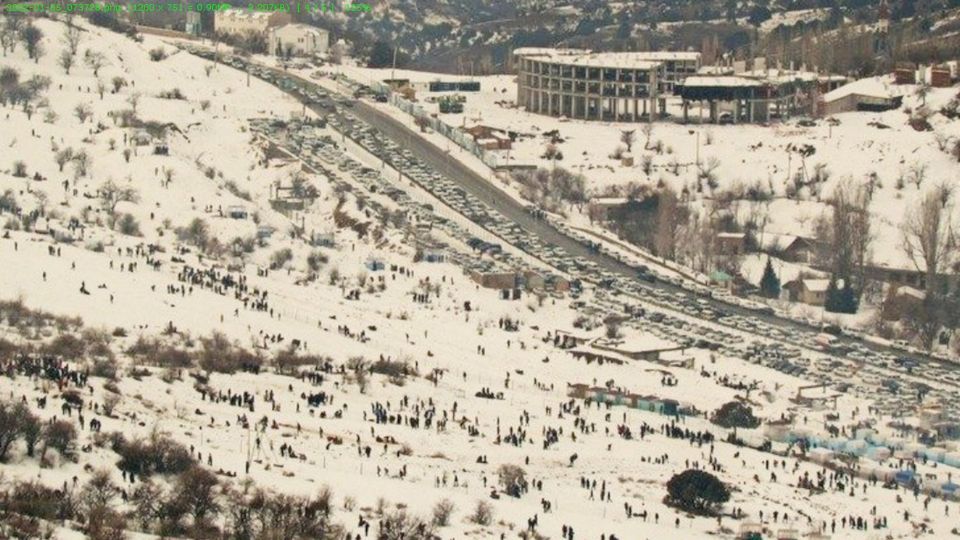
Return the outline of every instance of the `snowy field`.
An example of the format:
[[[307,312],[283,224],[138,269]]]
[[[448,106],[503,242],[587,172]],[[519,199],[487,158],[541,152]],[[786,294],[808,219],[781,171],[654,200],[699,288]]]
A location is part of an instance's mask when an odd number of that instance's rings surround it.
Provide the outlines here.
[[[218,490],[240,492],[247,483],[289,494],[314,495],[327,485],[333,492],[332,519],[352,535],[378,535],[378,525],[398,508],[428,519],[436,503],[448,498],[456,507],[449,524],[432,528],[439,538],[535,538],[561,537],[638,539],[734,537],[743,530],[764,530],[764,537],[946,538],[955,533],[958,503],[940,498],[956,467],[908,452],[916,435],[890,423],[919,424],[922,418],[883,416],[872,408],[872,396],[804,388],[818,382],[703,349],[669,352],[665,358],[687,360],[689,368],[650,361],[587,363],[552,343],[557,330],[573,330],[583,313],[569,297],[501,301],[496,291],[477,287],[455,264],[417,262],[405,231],[383,226],[377,240],[341,224],[346,218],[376,226],[352,194],[339,193],[329,177],[300,171],[320,195],[292,217],[271,207],[278,183],[288,187],[301,165],[251,135],[250,118],[287,119],[302,106],[272,86],[227,67],[210,64],[146,35],[141,44],[101,29],[84,26],[79,49],[101,51],[106,59],[97,76],[81,59],[68,76],[58,64],[65,25],[38,18],[47,53],[34,63],[20,46],[0,61],[19,70],[22,81],[37,73],[51,77],[46,104],[28,115],[20,106],[0,108],[0,191],[20,209],[0,214],[6,228],[0,243],[0,300],[82,320],[86,328],[104,330],[120,368],[113,381],[93,373],[81,383],[15,373],[18,359],[1,356],[0,397],[11,402],[50,400],[33,411],[44,420],[65,419],[79,430],[73,459],[45,446],[43,464],[18,439],[0,467],[0,487],[34,479],[50,488],[80,489],[100,468],[127,494],[144,482],[121,473],[116,452],[96,442],[100,433],[120,432],[130,440],[162,432],[182,445],[220,480]],[[828,139],[825,126],[770,139],[770,127],[712,127],[713,144],[701,146],[701,159],[717,156],[720,179],[778,183],[787,172],[782,146],[807,140],[819,149],[809,163],[826,161],[836,177],[876,168],[885,183],[877,200],[900,206],[917,195],[914,185],[898,193],[886,175],[922,156],[930,160],[929,179],[950,174],[954,165],[921,134],[907,133],[902,111],[877,116],[892,129],[870,132],[870,116],[846,116]],[[513,92],[511,81],[484,78],[484,90],[466,110],[483,110],[483,123],[504,129],[561,130],[563,152],[583,165],[594,189],[640,177],[638,171],[616,166],[593,141],[617,141],[620,126],[563,123],[492,105],[494,86]],[[263,370],[225,373],[163,367],[155,359],[134,353],[142,337],[198,354],[214,332],[265,360]],[[844,461],[775,441],[770,452],[754,449],[783,426],[826,440],[830,432],[850,438],[866,425],[898,451]],[[716,517],[698,517],[665,504],[666,483],[673,475],[692,468],[711,471],[733,492]],[[574,383],[674,401],[691,413],[675,416],[570,397]],[[734,431],[709,422],[708,414],[732,400],[747,403],[766,426],[734,430],[747,447],[726,442]],[[0,338],[19,347],[40,347],[69,331],[52,326],[30,331],[0,311]],[[115,124],[109,112],[129,109],[143,122],[168,123],[168,155],[153,153],[158,140],[137,146],[140,131]],[[674,153],[654,157],[656,162],[695,159],[687,127],[662,124],[653,131]],[[518,498],[506,493],[498,474],[504,464],[522,467],[527,487]],[[793,228],[806,205],[783,200],[771,204],[770,214]],[[295,230],[335,231],[337,248],[311,248]],[[275,363],[279,353],[291,350],[314,359],[284,374]],[[61,170],[54,157],[67,146],[90,157],[85,173],[70,159]],[[537,136],[517,146],[513,158],[536,162],[543,142]],[[381,360],[406,364],[400,377],[355,368]],[[57,523],[55,538],[83,538],[81,520]],[[903,470],[919,479],[916,492],[884,477]],[[469,519],[479,500],[493,505],[489,524]],[[69,368],[88,374],[95,363],[92,352],[69,361]],[[103,200],[110,179],[128,192],[115,205]],[[142,527],[130,520],[131,537],[160,537],[157,527]],[[203,250],[189,233],[197,218],[207,224]],[[134,509],[120,494],[108,502],[120,514]],[[71,389],[83,394],[81,407],[64,407]],[[153,476],[168,491],[179,485],[171,474]],[[624,338],[643,340],[637,325],[624,325]],[[747,174],[733,156],[757,156]],[[92,116],[82,122],[74,112],[78,104],[88,104]],[[154,63],[148,51],[160,46],[171,55]],[[221,528],[234,526],[225,511],[211,522]],[[156,97],[176,87],[187,99]],[[360,150],[347,146],[354,158],[375,165]],[[956,454],[956,445],[938,447],[939,457]],[[244,208],[247,218],[230,219],[232,208]],[[372,257],[385,262],[383,270],[366,267]],[[592,303],[598,295],[588,289],[579,302]],[[114,76],[128,83],[111,92]],[[120,396],[110,415],[103,407]],[[683,176],[664,180],[683,187]],[[108,87],[100,98],[98,79]],[[307,399],[322,392],[323,403]]]

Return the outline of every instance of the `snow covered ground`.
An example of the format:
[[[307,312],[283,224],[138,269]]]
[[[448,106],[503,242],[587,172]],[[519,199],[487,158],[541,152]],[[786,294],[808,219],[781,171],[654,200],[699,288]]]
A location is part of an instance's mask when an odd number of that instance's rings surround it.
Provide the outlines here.
[[[655,123],[649,145],[638,124],[568,121],[518,110],[512,106],[517,96],[514,76],[462,77],[398,70],[394,77],[415,82],[419,104],[432,112],[438,108],[427,99],[444,94],[427,92],[424,85],[431,80],[480,80],[481,93],[465,92],[464,114],[441,114],[443,121],[453,126],[481,124],[526,135],[506,155],[511,163],[549,166],[552,162],[541,157],[548,142],[541,134],[556,130],[563,141],[556,146],[565,156],[557,165],[585,174],[591,191],[601,194],[605,188],[635,180],[655,188],[661,182],[679,193],[686,189],[692,198],[716,198],[721,192],[759,186],[775,198],[766,205],[770,219],[766,231],[771,232],[812,235],[813,219],[822,213],[836,183],[848,178],[865,183],[872,173],[878,178],[870,212],[877,227],[874,260],[878,264],[909,265],[898,242],[899,217],[920,195],[958,173],[956,160],[939,147],[938,138],[960,137],[960,125],[936,113],[930,117],[933,131],[918,132],[908,124],[909,112],[925,106],[934,113],[957,94],[954,88],[935,88],[922,100],[913,85],[893,85],[890,78],[879,78],[874,85],[904,97],[903,108],[883,113],[844,113],[837,115],[838,127],[822,121],[808,128],[791,121],[770,127],[750,125],[684,125],[667,122]],[[813,194],[806,188],[797,196],[787,199],[787,190],[799,170],[810,176],[821,165],[830,177]],[[392,70],[334,65],[323,70],[340,72],[364,84],[389,78]],[[634,165],[626,166],[609,157],[620,143],[621,130],[635,130]],[[701,165],[711,164],[719,184],[715,190],[697,191],[695,169],[698,153]],[[804,159],[787,148],[812,144],[816,153]],[[642,171],[643,156],[652,157],[651,175]],[[924,169],[918,186],[914,179],[918,168]],[[677,103],[672,103],[669,111],[679,115]],[[647,149],[661,144],[662,152]],[[698,116],[694,107],[690,117]]]
[[[765,423],[793,417],[791,428],[826,438],[831,427],[849,436],[866,424],[900,444],[916,443],[871,406],[875,396],[851,392],[811,405],[794,400],[815,379],[790,375],[740,358],[692,348],[665,356],[690,360],[692,369],[638,359],[623,365],[588,363],[553,345],[556,330],[570,330],[600,295],[588,290],[575,305],[569,297],[501,301],[496,291],[479,288],[454,264],[417,262],[405,231],[384,226],[379,240],[337,224],[336,214],[373,222],[358,205],[356,194],[341,194],[332,179],[306,171],[319,196],[305,211],[289,216],[270,207],[278,182],[287,187],[300,165],[252,136],[250,118],[288,118],[303,108],[277,89],[235,70],[180,52],[153,63],[147,53],[164,42],[146,35],[142,44],[86,25],[79,48],[101,51],[108,60],[97,76],[81,61],[67,76],[56,64],[64,24],[39,18],[47,54],[34,64],[20,47],[0,63],[52,78],[46,105],[29,116],[18,107],[0,108],[0,193],[9,191],[24,215],[42,214],[31,232],[8,210],[0,220],[10,224],[0,245],[0,301],[21,298],[29,308],[82,318],[86,326],[115,334],[110,345],[123,368],[114,384],[122,398],[111,416],[89,408],[107,402],[106,379],[92,375],[83,391],[85,417],[102,421],[102,432],[120,431],[129,438],[163,432],[187,446],[226,484],[239,488],[245,479],[286,493],[315,494],[324,484],[334,489],[337,522],[356,535],[359,514],[377,523],[379,499],[425,517],[443,497],[457,505],[451,524],[435,531],[440,538],[519,537],[534,517],[541,535],[556,539],[567,526],[580,538],[730,538],[750,523],[769,531],[823,532],[835,538],[915,538],[923,526],[936,538],[948,537],[960,508],[949,502],[859,478],[850,481],[785,444],[774,443],[775,454],[724,442],[732,431],[710,423],[704,415],[731,401],[744,400]],[[196,352],[199,339],[216,332],[268,358],[299,340],[299,352],[329,358],[330,368],[307,366],[303,372],[323,379],[278,374],[270,367],[258,373],[211,374],[204,393],[186,370],[181,376],[126,353],[141,338],[157,338]],[[50,452],[51,467],[43,467],[18,444],[0,470],[5,481],[34,479],[56,488],[103,466],[128,491],[111,450],[95,446],[79,451],[76,463]],[[720,519],[696,517],[664,505],[666,481],[689,467],[711,471],[733,489]],[[584,384],[676,401],[703,414],[676,417],[622,406],[602,406],[569,397],[571,384]],[[62,418],[64,389],[41,377],[0,377],[2,398],[48,398],[54,403],[35,411],[45,419]],[[139,92],[139,119],[175,125],[166,138],[170,155],[153,154],[154,144],[134,145],[135,130],[114,125],[109,111],[131,108],[130,97]],[[914,467],[926,491],[950,480],[954,467],[901,454],[878,463],[861,457],[851,469],[883,472]],[[399,380],[373,373],[365,386],[348,367],[354,358],[405,360],[416,372]],[[570,157],[591,140],[617,141],[617,126],[559,124]],[[139,222],[140,235],[122,234],[100,196],[108,179],[137,193],[112,209]],[[223,248],[202,254],[175,233],[202,218]],[[532,487],[519,499],[506,495],[497,482],[500,465],[521,465]],[[14,343],[38,345],[60,334],[54,327],[32,336],[0,320],[0,336]],[[714,128],[715,142],[701,149],[703,157],[722,151],[726,162],[751,143],[720,136],[727,128]],[[336,233],[337,248],[312,248],[290,233],[294,227]],[[76,161],[60,170],[53,156],[67,146],[92,156],[86,175],[75,175]],[[658,125],[654,133],[690,161],[680,126]],[[478,499],[494,504],[494,521],[485,527],[468,521]],[[504,109],[483,123],[532,121],[525,113]],[[759,445],[769,428],[736,430],[745,443]],[[637,173],[615,169],[610,177],[595,167],[596,187]],[[657,329],[626,323],[621,330],[629,339]],[[518,148],[519,157],[534,159],[540,142],[528,141]],[[885,142],[891,160],[908,151],[892,137]],[[73,114],[77,103],[89,104],[93,117],[82,123]],[[93,443],[96,433],[80,424],[79,449]],[[313,273],[307,256],[319,250],[328,259]],[[254,395],[253,407],[232,405],[228,396]],[[305,396],[321,391],[329,397],[325,404],[310,407]],[[772,175],[783,159],[772,150],[764,168]],[[160,99],[157,92],[179,88],[186,100]],[[369,156],[349,144],[344,151],[374,167]],[[287,247],[293,258],[270,269],[276,254]],[[602,162],[604,149],[593,148],[583,163]],[[248,219],[225,218],[233,206],[248,210]],[[130,83],[113,94],[108,87],[116,75]],[[259,243],[252,240],[266,224],[276,230]],[[56,241],[47,229],[77,237],[75,242]],[[387,267],[376,271],[364,266],[372,258],[382,259]],[[15,160],[25,162],[26,177],[13,176]],[[732,128],[766,141],[756,127]],[[866,519],[868,527],[855,531],[847,519]],[[823,489],[807,489],[805,477],[815,484],[823,474]],[[108,84],[102,100],[96,91],[98,78]],[[931,153],[931,170],[948,167]],[[374,410],[386,411],[388,422],[375,422]],[[190,269],[204,273],[199,281],[188,281]],[[871,526],[880,517],[888,520],[885,530]],[[554,121],[537,117],[542,132]],[[848,164],[830,149],[839,169]],[[233,247],[251,240],[250,252]],[[809,359],[828,366],[829,356]],[[80,537],[61,529],[58,538]],[[131,366],[148,370],[131,377]]]

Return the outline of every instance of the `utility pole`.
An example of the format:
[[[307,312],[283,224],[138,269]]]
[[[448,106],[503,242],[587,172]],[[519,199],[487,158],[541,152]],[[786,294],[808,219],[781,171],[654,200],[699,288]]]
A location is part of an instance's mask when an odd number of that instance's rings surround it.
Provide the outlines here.
[[[395,46],[394,48],[392,62],[391,78],[391,82],[395,81],[395,73],[397,54],[397,47]]]
[[[696,136],[696,149],[695,172],[695,179],[699,180],[699,167],[700,163],[699,150],[700,143],[699,142],[699,130],[689,130],[688,133]]]

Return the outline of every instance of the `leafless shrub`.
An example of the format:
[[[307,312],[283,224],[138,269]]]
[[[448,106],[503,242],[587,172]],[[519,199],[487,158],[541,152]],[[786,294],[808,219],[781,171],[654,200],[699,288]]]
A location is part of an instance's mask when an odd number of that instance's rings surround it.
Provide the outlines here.
[[[478,500],[473,512],[469,517],[469,521],[480,526],[489,526],[493,520],[493,507],[487,502],[482,500]]]
[[[450,500],[445,498],[436,503],[432,511],[432,524],[438,527],[445,527],[449,525],[451,517],[456,508],[455,504]]]

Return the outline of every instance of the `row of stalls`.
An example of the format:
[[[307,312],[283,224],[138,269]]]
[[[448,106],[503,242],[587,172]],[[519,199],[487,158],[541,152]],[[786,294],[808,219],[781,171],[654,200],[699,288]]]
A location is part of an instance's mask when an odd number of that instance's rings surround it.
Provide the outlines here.
[[[696,409],[691,406],[685,406],[676,400],[650,395],[642,395],[633,393],[620,389],[595,386],[580,383],[568,384],[568,397],[579,399],[591,400],[597,403],[602,403],[612,406],[625,406],[630,408],[672,416],[683,415],[688,416],[696,414]]]
[[[954,482],[952,472],[947,472],[947,478],[921,478],[912,463],[921,460],[960,469],[960,441],[946,441],[942,447],[933,447],[914,441],[883,435],[870,428],[857,429],[852,438],[823,436],[803,428],[796,428],[783,424],[772,424],[765,427],[765,436],[772,441],[789,444],[804,441],[809,445],[807,456],[813,461],[824,465],[849,461],[852,456],[857,458],[849,468],[859,477],[866,479],[874,478],[882,482],[893,482],[905,486],[916,486],[924,492],[946,497],[960,496],[960,486]],[[891,466],[895,459],[897,467]]]

